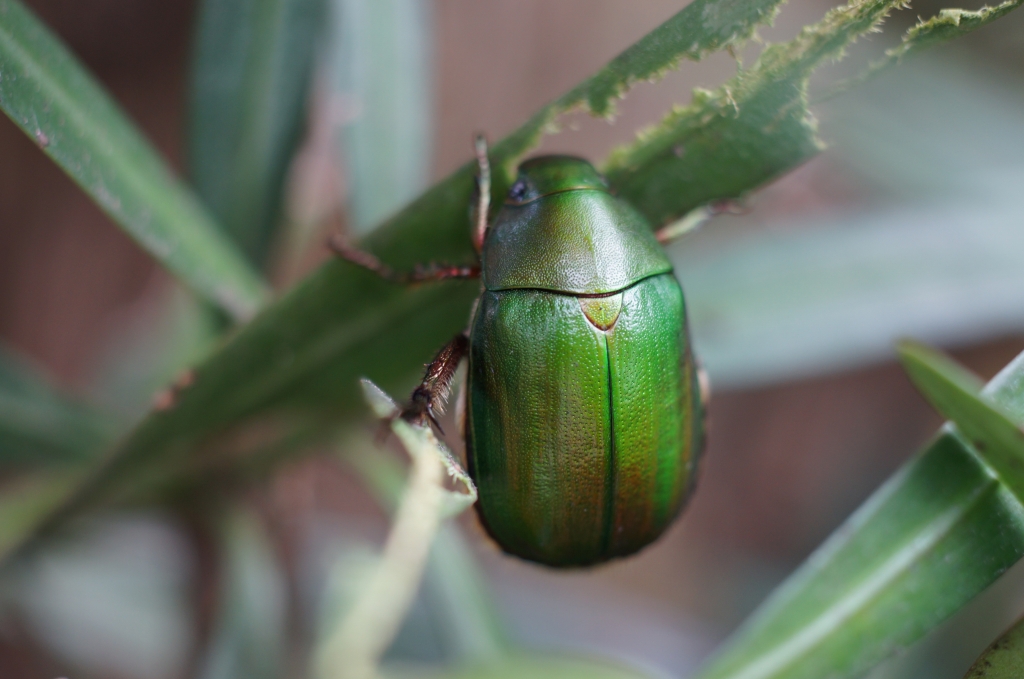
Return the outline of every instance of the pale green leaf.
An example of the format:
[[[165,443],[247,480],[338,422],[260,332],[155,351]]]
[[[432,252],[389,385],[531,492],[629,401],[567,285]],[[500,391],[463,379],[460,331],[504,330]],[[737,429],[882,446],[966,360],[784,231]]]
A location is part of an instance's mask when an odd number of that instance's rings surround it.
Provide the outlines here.
[[[332,28],[335,34],[329,59],[332,78],[332,111],[346,118],[336,139],[345,171],[352,233],[362,235],[415,197],[427,183],[430,167],[430,145],[433,128],[432,84],[434,80],[431,3],[426,0],[333,0]]]
[[[222,552],[219,603],[212,634],[196,675],[197,679],[277,679],[283,675],[287,658],[287,584],[272,543],[258,516],[252,512],[236,509],[223,518],[219,531]]]
[[[477,492],[473,482],[434,435],[429,426],[407,422],[392,399],[368,379],[361,382],[365,399],[376,415],[387,422],[390,429],[402,443],[411,458],[410,472],[378,564],[343,616],[327,629],[316,651],[316,675],[325,679],[342,676],[358,679],[373,679],[381,659],[393,641],[415,599],[434,541],[444,520],[467,508],[476,500]],[[462,490],[450,491],[445,486],[445,472],[463,486]]]
[[[188,149],[190,174],[197,191],[227,233],[257,267],[264,264],[280,215],[286,174],[304,124],[317,38],[323,25],[325,0],[205,0],[200,7],[191,78]]]

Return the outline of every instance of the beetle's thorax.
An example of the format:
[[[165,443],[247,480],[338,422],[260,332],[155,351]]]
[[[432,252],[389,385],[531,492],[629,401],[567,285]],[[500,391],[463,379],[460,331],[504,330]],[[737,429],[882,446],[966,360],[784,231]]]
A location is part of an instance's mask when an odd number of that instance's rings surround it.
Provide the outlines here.
[[[482,254],[484,286],[489,290],[536,289],[579,295],[600,295],[622,290],[645,278],[670,271],[671,265],[644,218],[635,210],[609,193],[603,179],[587,161],[567,156],[547,156],[524,163],[505,203],[488,232]]]

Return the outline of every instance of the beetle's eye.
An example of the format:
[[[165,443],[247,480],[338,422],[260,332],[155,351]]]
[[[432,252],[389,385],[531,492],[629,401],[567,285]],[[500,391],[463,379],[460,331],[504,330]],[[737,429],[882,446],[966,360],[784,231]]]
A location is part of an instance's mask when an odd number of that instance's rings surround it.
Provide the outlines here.
[[[510,189],[508,195],[509,199],[514,202],[521,202],[527,197],[528,189],[526,182],[520,179],[515,182]]]

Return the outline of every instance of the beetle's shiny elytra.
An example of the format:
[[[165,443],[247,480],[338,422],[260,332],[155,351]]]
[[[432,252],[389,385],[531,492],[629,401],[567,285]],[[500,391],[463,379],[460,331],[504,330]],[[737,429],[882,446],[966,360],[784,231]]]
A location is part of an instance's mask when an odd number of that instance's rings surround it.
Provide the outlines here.
[[[469,469],[479,489],[478,513],[491,536],[506,552],[551,566],[583,566],[634,553],[659,537],[679,512],[692,489],[703,440],[703,409],[687,329],[684,299],[669,262],[646,221],[627,204],[609,193],[602,178],[587,161],[569,157],[544,157],[525,162],[483,244],[481,265],[484,289],[470,323],[466,439]]]

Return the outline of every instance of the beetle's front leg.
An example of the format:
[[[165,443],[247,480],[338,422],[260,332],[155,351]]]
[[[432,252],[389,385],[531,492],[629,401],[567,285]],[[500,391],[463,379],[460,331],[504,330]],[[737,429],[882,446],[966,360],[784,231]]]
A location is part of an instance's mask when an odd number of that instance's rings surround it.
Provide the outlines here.
[[[444,403],[448,397],[452,381],[461,360],[467,355],[469,347],[469,337],[464,333],[460,333],[441,349],[427,367],[422,382],[413,392],[409,404],[401,412],[400,416],[410,422],[421,424],[428,420],[444,434],[435,416],[443,412]]]

